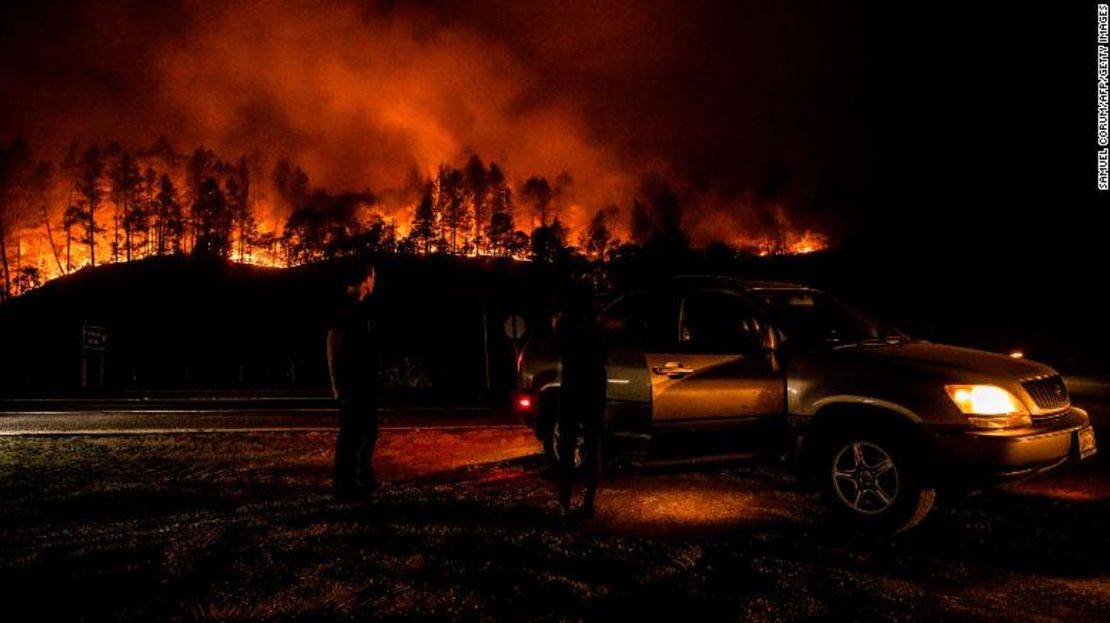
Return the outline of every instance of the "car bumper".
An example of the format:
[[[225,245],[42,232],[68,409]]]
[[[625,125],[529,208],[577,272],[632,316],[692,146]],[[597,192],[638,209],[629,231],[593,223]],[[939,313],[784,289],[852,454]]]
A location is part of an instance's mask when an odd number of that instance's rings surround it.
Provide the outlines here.
[[[1095,448],[1081,454],[1079,438],[1090,428],[1089,415],[1081,409],[1073,407],[1049,421],[1015,429],[993,430],[966,430],[937,432],[933,437],[937,472],[950,483],[985,486],[1023,479],[1051,469],[1069,460],[1080,460],[1093,455]]]

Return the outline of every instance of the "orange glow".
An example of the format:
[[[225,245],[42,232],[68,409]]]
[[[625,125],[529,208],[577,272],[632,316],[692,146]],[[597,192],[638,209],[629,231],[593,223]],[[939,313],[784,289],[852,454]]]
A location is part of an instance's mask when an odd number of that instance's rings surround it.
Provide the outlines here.
[[[126,108],[93,105],[55,120],[47,136],[30,140],[35,158],[54,161],[54,177],[45,195],[9,208],[4,226],[10,264],[29,271],[17,293],[88,265],[90,260],[81,225],[64,227],[66,208],[82,203],[73,181],[73,167],[62,166],[67,148],[76,140],[79,154],[94,142],[105,152],[113,140],[134,157],[140,173],[151,169],[172,179],[187,214],[190,204],[188,158],[200,144],[232,166],[244,155],[250,164],[250,206],[268,245],[241,245],[233,235],[231,259],[248,264],[283,267],[288,261],[277,243],[294,206],[275,186],[275,164],[284,159],[308,173],[307,191],[323,188],[335,193],[370,190],[375,200],[361,209],[359,218],[381,217],[401,240],[409,235],[414,209],[441,163],[461,168],[472,153],[499,165],[512,192],[515,228],[529,234],[541,222],[520,191],[529,176],[544,177],[554,191],[546,219],[557,219],[568,229],[567,244],[578,247],[594,215],[605,211],[612,244],[630,241],[632,201],[651,202],[641,191],[645,180],[658,178],[672,187],[683,209],[682,227],[695,247],[718,240],[749,253],[764,255],[807,254],[829,247],[829,239],[809,222],[791,221],[790,194],[773,201],[741,200],[693,185],[664,154],[627,154],[624,143],[599,136],[587,108],[570,98],[535,96],[547,77],[524,58],[473,30],[435,27],[422,10],[365,11],[359,3],[322,10],[278,9],[263,0],[247,0],[214,10],[201,9],[184,47],[175,37],[152,47],[146,67],[157,71],[143,100]],[[110,161],[101,184],[104,196],[96,210],[96,264],[121,262],[119,208],[109,181]],[[629,21],[588,20],[597,41],[624,40],[652,21],[637,8]],[[154,255],[151,232],[139,232],[131,260]],[[561,56],[580,49],[557,37],[541,37],[545,47]],[[150,149],[159,133],[171,130],[169,152]],[[658,50],[659,38],[651,37],[646,49]],[[615,60],[632,63],[641,57],[637,54]],[[610,59],[575,59],[588,65]],[[538,27],[530,14],[523,26]]]
[[[827,237],[821,233],[810,230],[804,230],[798,238],[788,243],[787,253],[791,254],[805,254],[823,250],[829,247]]]
[[[757,255],[765,257],[775,255],[797,255],[813,253],[827,249],[830,245],[827,237],[822,233],[808,229],[800,231],[787,230],[779,239],[765,238],[758,240],[756,244],[757,250]]]
[[[64,180],[56,180],[53,187],[46,195],[45,215],[41,212],[16,220],[7,237],[9,266],[22,277],[13,280],[13,294],[19,294],[65,274],[79,270],[89,264],[88,248],[81,225],[71,225],[68,237],[64,223],[65,206],[80,202],[67,187]],[[250,203],[259,228],[254,236],[240,244],[238,232],[232,231],[229,259],[239,263],[269,267],[287,266],[290,262],[281,245],[283,229],[291,208],[280,204],[264,169],[250,174],[262,180],[252,187]],[[807,254],[829,248],[828,236],[811,229],[798,230],[785,223],[776,237],[749,237],[744,231],[714,233],[734,247],[762,256]],[[361,223],[381,222],[397,242],[408,236],[419,195],[384,194],[373,204],[362,206],[357,215]],[[124,231],[116,226],[118,208],[107,193],[97,212],[96,265],[125,262],[125,250],[113,252],[114,245],[124,245]],[[579,247],[589,223],[588,210],[582,203],[567,204],[559,219],[567,230],[566,244]],[[156,158],[136,157],[141,170],[150,169],[170,175],[185,204],[187,179],[183,169],[170,167]],[[157,255],[155,232],[151,229],[133,231],[131,258],[137,260]],[[617,212],[607,225],[616,244],[627,236],[627,215]],[[517,204],[515,228],[529,232],[532,219],[527,208]],[[476,251],[471,248],[464,253],[473,256],[493,256],[493,252],[486,248]],[[696,226],[690,235],[694,244],[708,237]],[[508,257],[514,260],[528,260],[530,251],[526,248]],[[182,251],[188,253],[191,234],[186,233]],[[471,233],[462,234],[462,245],[471,241]],[[520,187],[509,185],[515,196],[519,197]],[[444,251],[433,244],[432,251]]]
[[[694,473],[678,475],[658,475],[634,481],[609,481],[599,495],[599,518],[602,523],[646,533],[671,530],[678,526],[685,530],[716,530],[755,525],[769,521],[803,521],[817,511],[804,505],[780,503],[781,493],[772,489],[761,478],[727,476]]]

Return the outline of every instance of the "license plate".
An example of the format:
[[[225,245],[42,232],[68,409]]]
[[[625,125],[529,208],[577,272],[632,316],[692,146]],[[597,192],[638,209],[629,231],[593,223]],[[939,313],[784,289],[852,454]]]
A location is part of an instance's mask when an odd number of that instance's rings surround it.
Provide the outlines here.
[[[1097,452],[1094,431],[1092,427],[1089,426],[1076,432],[1076,442],[1080,459],[1086,459]]]

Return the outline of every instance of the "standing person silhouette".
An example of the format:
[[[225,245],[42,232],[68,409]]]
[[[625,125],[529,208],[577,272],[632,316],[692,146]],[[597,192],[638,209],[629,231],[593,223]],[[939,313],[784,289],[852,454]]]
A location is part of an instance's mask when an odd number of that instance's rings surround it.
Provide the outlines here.
[[[374,448],[378,434],[378,419],[376,399],[377,347],[375,336],[375,298],[376,268],[371,260],[363,265],[354,273],[327,334],[327,355],[332,393],[338,403],[340,418],[335,454],[334,477],[334,495],[342,502],[369,496],[378,488],[372,465]]]
[[[572,284],[566,303],[557,323],[556,330],[560,353],[561,377],[560,406],[558,416],[560,435],[558,441],[559,461],[559,493],[560,515],[570,515],[572,491],[577,474],[575,451],[580,430],[583,441],[581,453],[582,462],[581,469],[585,482],[585,491],[580,514],[585,517],[592,517],[595,511],[595,501],[603,464],[602,453],[602,438],[607,386],[606,363],[607,352],[605,335],[598,323],[592,289],[586,282]]]

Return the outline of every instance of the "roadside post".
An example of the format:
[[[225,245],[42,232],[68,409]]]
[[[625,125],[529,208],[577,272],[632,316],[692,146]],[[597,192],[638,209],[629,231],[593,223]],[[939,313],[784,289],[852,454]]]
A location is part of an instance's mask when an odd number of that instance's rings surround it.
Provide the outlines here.
[[[105,376],[105,359],[104,355],[109,341],[109,333],[106,328],[93,325],[85,324],[82,329],[81,389],[87,389],[89,385],[89,364],[90,354],[94,355],[97,366],[97,388],[103,388]]]

